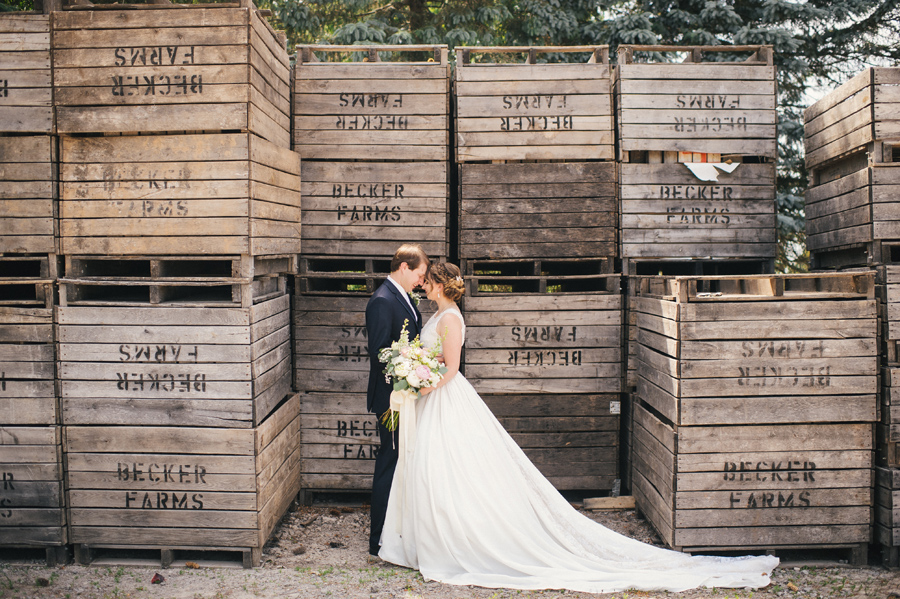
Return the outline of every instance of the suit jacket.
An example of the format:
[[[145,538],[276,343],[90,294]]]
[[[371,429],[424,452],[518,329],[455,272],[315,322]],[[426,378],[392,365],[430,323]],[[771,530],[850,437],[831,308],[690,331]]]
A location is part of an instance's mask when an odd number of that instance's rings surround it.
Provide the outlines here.
[[[385,281],[376,291],[367,303],[366,318],[368,349],[370,360],[370,369],[367,394],[367,410],[380,416],[391,407],[389,398],[393,388],[392,383],[386,382],[383,372],[384,364],[378,361],[379,350],[390,346],[392,342],[399,339],[405,321],[408,320],[407,330],[411,340],[421,332],[422,317],[415,305],[411,308],[399,289],[389,281]]]

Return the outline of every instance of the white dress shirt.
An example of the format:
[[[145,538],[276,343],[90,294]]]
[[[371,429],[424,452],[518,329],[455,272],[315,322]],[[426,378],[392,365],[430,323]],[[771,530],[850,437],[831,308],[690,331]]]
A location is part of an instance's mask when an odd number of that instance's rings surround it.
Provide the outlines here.
[[[411,309],[412,312],[415,316],[416,312],[411,300],[409,294],[403,289],[399,283],[392,278],[393,277],[388,276],[388,280],[399,290],[401,294],[404,298]],[[416,319],[418,320],[418,316]]]

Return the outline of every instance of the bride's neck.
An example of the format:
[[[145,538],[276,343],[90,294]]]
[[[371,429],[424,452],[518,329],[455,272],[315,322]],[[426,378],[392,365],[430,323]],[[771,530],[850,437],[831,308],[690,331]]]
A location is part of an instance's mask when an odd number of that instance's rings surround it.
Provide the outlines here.
[[[445,298],[441,298],[436,302],[437,304],[438,312],[442,312],[448,308],[453,307],[456,305],[454,301]]]

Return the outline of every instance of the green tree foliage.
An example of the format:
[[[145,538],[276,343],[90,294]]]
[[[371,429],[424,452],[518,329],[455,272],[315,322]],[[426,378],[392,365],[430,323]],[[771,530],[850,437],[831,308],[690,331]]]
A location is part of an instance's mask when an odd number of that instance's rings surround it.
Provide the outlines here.
[[[814,99],[809,90],[834,87],[867,66],[900,64],[900,46],[895,39],[900,27],[900,4],[895,0],[465,0],[444,1],[410,0],[270,0],[272,8],[293,42],[345,44],[389,43],[394,44],[420,43],[457,45],[610,45],[613,58],[619,44],[730,45],[772,44],[778,69],[779,103],[778,221],[780,237],[779,270],[804,270],[809,261],[804,249],[804,216],[803,193],[808,180],[803,161],[803,110]]]
[[[29,11],[34,10],[34,0],[5,0],[5,2],[0,2],[0,12]]]

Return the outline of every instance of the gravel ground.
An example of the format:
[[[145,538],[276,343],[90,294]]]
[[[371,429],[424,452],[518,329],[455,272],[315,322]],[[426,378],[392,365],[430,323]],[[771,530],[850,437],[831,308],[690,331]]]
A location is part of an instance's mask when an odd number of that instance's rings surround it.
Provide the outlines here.
[[[360,598],[500,599],[516,597],[571,598],[599,596],[567,591],[518,591],[460,587],[425,581],[418,572],[392,565],[367,555],[368,509],[358,507],[318,506],[304,507],[286,516],[264,552],[262,566],[248,571],[235,567],[211,567],[202,562],[161,569],[155,566],[116,563],[86,567],[75,565],[49,569],[37,561],[0,561],[0,598],[89,599],[151,598],[156,599],[233,599],[256,598],[302,599],[315,597]],[[634,591],[601,596],[625,599],[637,597],[808,598],[823,597],[900,598],[900,573],[874,566],[855,568],[837,562],[787,561],[775,571],[772,585],[761,590],[704,589],[675,594]],[[651,527],[631,511],[584,513],[618,532],[646,542],[660,544]],[[157,572],[166,579],[160,585],[150,582]]]

